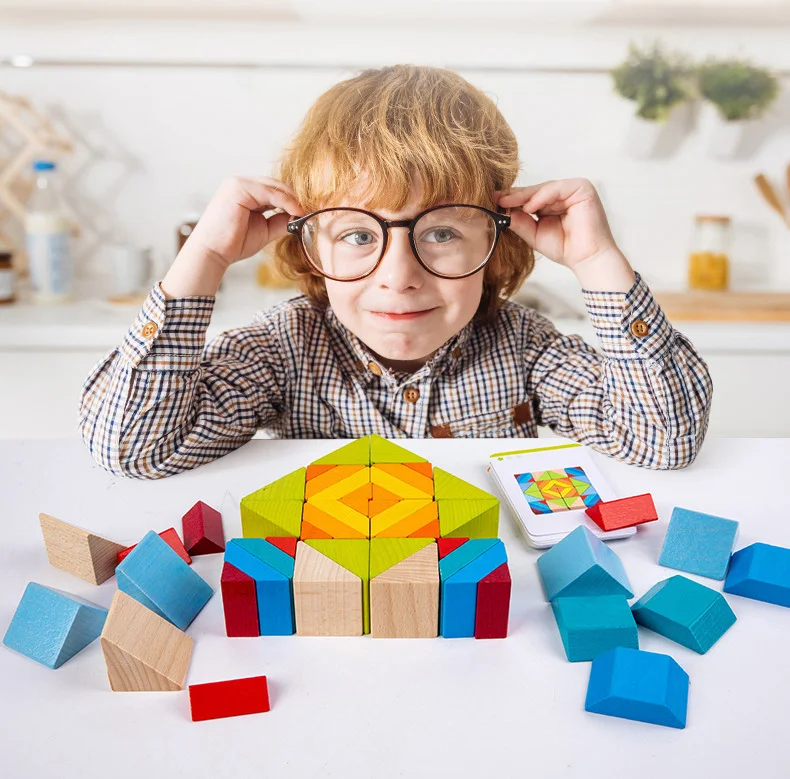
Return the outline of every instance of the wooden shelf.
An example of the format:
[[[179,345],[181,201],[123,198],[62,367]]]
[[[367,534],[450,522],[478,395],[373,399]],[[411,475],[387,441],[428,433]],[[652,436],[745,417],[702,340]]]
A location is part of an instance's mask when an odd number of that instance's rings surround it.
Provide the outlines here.
[[[717,292],[690,291],[686,292],[655,292],[654,296],[670,320],[776,322],[790,322],[790,292],[771,292],[737,291]]]

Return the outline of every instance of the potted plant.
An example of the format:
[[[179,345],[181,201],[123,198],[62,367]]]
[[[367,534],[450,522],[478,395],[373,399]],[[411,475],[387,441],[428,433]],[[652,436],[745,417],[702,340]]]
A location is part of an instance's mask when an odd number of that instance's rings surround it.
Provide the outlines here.
[[[676,53],[666,53],[657,42],[650,47],[642,50],[632,43],[625,61],[611,71],[613,77],[615,91],[623,97],[636,103],[636,109],[632,122],[630,137],[631,151],[641,156],[648,156],[654,149],[676,109],[694,97],[693,70],[682,56]]]
[[[739,148],[745,131],[758,123],[779,94],[779,81],[769,70],[754,65],[747,61],[738,59],[715,60],[710,59],[696,68],[699,93],[716,110],[710,112],[712,129],[710,148],[713,154],[720,157],[732,157]]]

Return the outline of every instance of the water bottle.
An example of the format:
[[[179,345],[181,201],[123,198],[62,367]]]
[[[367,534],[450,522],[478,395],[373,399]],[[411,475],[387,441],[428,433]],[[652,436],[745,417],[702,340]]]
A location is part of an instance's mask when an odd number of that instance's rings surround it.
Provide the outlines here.
[[[35,185],[27,204],[25,223],[26,244],[32,289],[36,302],[58,302],[69,299],[72,295],[74,270],[70,247],[71,223],[59,191],[55,163],[49,160],[37,160],[32,163],[35,174]]]

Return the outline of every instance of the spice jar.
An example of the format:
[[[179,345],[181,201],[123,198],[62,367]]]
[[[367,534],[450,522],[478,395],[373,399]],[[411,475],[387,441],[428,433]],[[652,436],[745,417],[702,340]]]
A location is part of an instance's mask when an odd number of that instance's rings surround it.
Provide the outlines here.
[[[704,290],[726,290],[729,285],[729,256],[731,237],[731,220],[729,216],[706,215],[697,215],[692,246],[689,258],[688,275],[688,284],[691,289]]]
[[[15,291],[15,271],[13,265],[13,256],[10,251],[0,248],[0,304],[13,302],[16,298]]]

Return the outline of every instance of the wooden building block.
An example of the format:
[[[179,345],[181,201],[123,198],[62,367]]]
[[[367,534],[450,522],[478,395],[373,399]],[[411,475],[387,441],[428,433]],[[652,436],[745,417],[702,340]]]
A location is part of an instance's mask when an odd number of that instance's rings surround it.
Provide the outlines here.
[[[324,540],[317,539],[298,543],[293,582],[296,631],[299,635],[361,635],[369,630],[368,626],[369,540],[334,539]]]
[[[680,575],[676,575],[656,584],[631,607],[636,622],[701,654],[706,653],[736,621],[736,616],[721,593]]]
[[[723,586],[724,592],[730,593],[790,608],[790,549],[763,543],[755,543],[734,553],[731,558],[728,572]]]
[[[507,561],[504,544],[498,539],[493,539],[495,544],[447,578],[442,577],[441,585],[440,626],[440,633],[444,638],[471,637],[475,635],[478,583]],[[477,539],[472,539],[452,554],[456,554]],[[450,559],[450,555],[439,561],[440,565]]]
[[[266,676],[244,678],[192,685],[188,687],[191,715],[192,721],[200,721],[266,712],[270,710],[267,680]]]
[[[226,548],[225,561],[252,578],[255,583],[255,587],[260,635],[291,635],[294,631],[292,578],[294,573],[294,558],[263,539],[253,539],[238,538],[229,540]]]
[[[647,493],[610,501],[600,501],[585,509],[587,515],[604,531],[609,531],[637,525],[658,520],[658,514],[651,494]]]
[[[586,711],[678,728],[686,728],[689,682],[688,674],[670,656],[624,647],[617,647],[595,658],[592,663],[585,705]]]
[[[439,564],[440,577],[442,581],[448,579],[482,554],[498,543],[499,539],[495,538],[487,538],[485,539],[471,539],[467,541],[448,554],[440,557]]]
[[[404,499],[428,499],[433,500],[434,494],[433,478],[416,471],[405,464],[381,463],[370,467],[370,479],[372,484],[381,486],[390,492]]]
[[[264,538],[270,536],[288,536],[299,538],[301,529],[303,506],[303,500],[272,500],[267,498],[264,490],[258,490],[240,499],[240,508],[242,531],[243,537],[253,537]]]
[[[438,552],[432,539],[394,539],[372,539],[370,553],[370,613],[371,635],[375,637],[402,638],[429,638],[438,636],[439,591]]]
[[[496,499],[494,495],[479,488],[440,468],[433,468],[434,494],[437,500],[447,499],[462,500],[479,500],[488,501]]]
[[[724,580],[738,530],[738,522],[716,516],[690,510],[679,507],[674,507],[659,558],[660,565],[718,580]]]
[[[115,594],[100,639],[111,688],[116,691],[174,691],[183,689],[193,646],[192,638],[119,589]]]
[[[305,496],[306,500],[322,495],[327,498],[339,499],[353,492],[359,488],[370,484],[370,470],[368,466],[358,465],[337,465],[307,481],[305,488]]]
[[[159,533],[159,535],[187,564],[191,564],[192,561],[174,527],[168,529]],[[136,545],[133,545],[118,552],[116,559],[119,564]]]
[[[478,582],[476,614],[475,619],[475,639],[487,639],[506,638],[508,634],[509,615],[512,584],[508,563],[504,563]]]
[[[298,539],[293,537],[267,537],[266,540],[267,541],[283,551],[293,558],[295,556]]]
[[[188,626],[202,609],[213,593],[212,588],[189,566],[154,531],[150,531],[116,568],[117,587],[183,631]]]
[[[301,531],[301,539],[327,536],[331,538],[346,539],[369,539],[370,527],[370,521],[366,513],[361,513],[336,499],[322,495],[308,499],[303,508],[303,525]]]
[[[254,579],[228,562],[224,562],[221,578],[221,589],[226,630],[226,636],[231,637],[251,637],[260,635],[256,587],[256,583]]]
[[[117,563],[117,554],[126,547],[41,512],[39,519],[49,563],[92,584],[101,584],[114,574]]]
[[[93,641],[100,636],[108,611],[71,594],[29,582],[6,632],[3,643],[10,648],[52,669],[58,668]]]
[[[221,514],[203,501],[199,501],[182,517],[184,546],[191,555],[198,555],[218,553],[225,550],[225,541]]]
[[[621,561],[617,554],[585,527],[580,526],[539,557],[537,563],[546,598],[549,602],[559,598],[599,595],[624,595],[628,598],[634,597],[630,583]]]
[[[424,463],[428,462],[426,459],[376,434],[373,434],[369,436],[370,442],[370,465],[381,463]]]
[[[599,596],[559,598],[551,602],[556,622],[567,658],[570,662],[589,661],[615,647],[621,646],[639,649],[637,625],[624,595]]]
[[[342,465],[346,464],[353,465],[370,465],[370,436],[366,436],[358,439],[331,452],[324,456],[313,461],[310,465]]]
[[[470,539],[462,537],[460,538],[438,538],[437,542],[439,560],[443,558]]]
[[[487,538],[496,537],[498,533],[498,526],[500,505],[498,499],[492,497],[488,499],[437,499],[441,537],[448,537]]]
[[[305,497],[306,474],[307,470],[305,467],[301,467],[270,483],[261,488],[260,493],[269,500],[296,500],[303,501]]]
[[[392,504],[370,518],[370,537],[404,538],[408,537],[431,538],[438,537],[439,526],[437,503],[431,499],[405,499]]]

